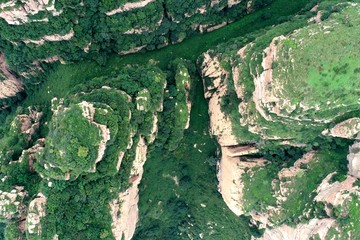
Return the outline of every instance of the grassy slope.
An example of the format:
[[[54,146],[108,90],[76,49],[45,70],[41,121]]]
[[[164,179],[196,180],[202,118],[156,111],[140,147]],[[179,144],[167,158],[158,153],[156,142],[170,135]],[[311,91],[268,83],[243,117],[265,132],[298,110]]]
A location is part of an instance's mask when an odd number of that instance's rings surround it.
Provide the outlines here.
[[[281,52],[278,66],[274,72],[274,79],[279,81],[279,85],[285,85],[283,94],[280,93],[281,98],[291,99],[293,104],[303,101],[306,105],[310,106],[319,105],[322,109],[329,109],[335,104],[328,105],[327,102],[350,105],[357,105],[358,99],[358,91],[360,84],[358,60],[360,57],[359,51],[355,51],[357,42],[353,40],[353,35],[360,35],[358,12],[358,8],[351,7],[339,13],[333,13],[329,20],[320,24],[311,25],[297,32],[296,37],[282,41],[284,46]],[[327,116],[328,115],[332,116],[338,113],[340,109],[336,109],[331,115],[328,110],[322,114],[314,110],[311,114]],[[289,60],[289,56],[296,61],[293,64]],[[348,111],[350,107],[346,107],[343,111]],[[283,71],[288,68],[288,72]]]

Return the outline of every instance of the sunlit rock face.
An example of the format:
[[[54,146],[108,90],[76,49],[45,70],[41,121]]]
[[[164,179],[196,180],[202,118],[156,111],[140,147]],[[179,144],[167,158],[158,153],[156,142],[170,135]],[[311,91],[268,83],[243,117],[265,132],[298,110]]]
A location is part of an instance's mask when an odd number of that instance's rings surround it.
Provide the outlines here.
[[[21,81],[12,73],[11,72],[7,63],[5,57],[3,53],[0,53],[0,100],[6,98],[15,96],[15,95],[23,90],[23,85]]]
[[[18,74],[27,78],[40,73],[42,68],[41,64],[57,61],[61,63],[66,63],[87,58],[94,58],[94,54],[103,56],[93,59],[100,62],[107,61],[105,56],[109,53],[117,53],[121,55],[134,53],[143,50],[151,50],[180,42],[195,32],[209,32],[226,25],[235,19],[254,10],[252,6],[252,1],[227,0],[207,1],[199,0],[182,2],[151,0],[125,1],[102,1],[98,2],[80,1],[73,1],[69,2],[58,0],[4,0],[0,5],[0,28],[5,30],[0,33],[0,37],[12,47],[17,47],[17,54],[23,57],[18,61],[12,59],[11,65]],[[10,48],[5,53],[13,54]],[[105,34],[102,29],[107,29]]]
[[[13,188],[10,192],[0,191],[0,217],[3,219],[9,220],[22,216],[26,210],[26,206],[23,203],[24,198],[27,196],[27,192],[23,189],[25,187],[17,186]]]
[[[347,157],[349,164],[348,163],[349,174],[359,179],[360,177],[360,141],[355,141],[355,143],[350,147],[348,156]]]
[[[318,237],[322,239],[343,236],[344,232],[338,229],[342,226],[333,213],[342,208],[341,217],[354,215],[347,211],[350,204],[358,200],[359,192],[357,180],[360,176],[359,143],[359,118],[356,114],[360,109],[358,89],[360,81],[357,68],[352,61],[356,62],[360,55],[350,50],[343,51],[339,40],[339,36],[345,40],[350,38],[349,26],[354,32],[359,30],[355,25],[343,24],[343,17],[358,22],[359,4],[342,4],[335,6],[343,9],[325,21],[318,12],[314,21],[309,21],[309,25],[284,34],[281,29],[265,32],[245,45],[246,39],[242,38],[220,45],[215,49],[209,50],[199,58],[199,67],[204,87],[204,97],[209,101],[210,133],[216,137],[221,149],[221,158],[218,163],[219,190],[226,204],[234,214],[250,216],[250,224],[260,229],[266,229],[262,239],[309,239]],[[342,151],[341,167],[320,170],[319,163],[326,164],[328,160],[324,151],[317,151],[319,147],[318,139],[325,145],[332,140],[345,149],[350,144],[349,152]],[[284,149],[301,150],[301,154],[291,161],[289,155],[280,166],[266,160],[281,161],[279,156],[275,156]],[[294,217],[294,199],[298,198],[298,204],[302,204],[302,198],[309,199],[303,211],[297,219],[288,224],[288,218]],[[301,189],[308,190],[309,186],[302,186],[297,183],[314,176],[318,176],[310,194],[302,197]],[[338,47],[325,52],[323,43],[329,40]],[[351,229],[349,235],[356,233],[356,227],[348,224],[344,228]],[[351,218],[351,224],[356,224],[356,220]],[[337,82],[347,82],[337,85],[333,80]],[[352,59],[345,63],[342,59]],[[269,157],[267,146],[271,149]],[[348,172],[343,169],[347,164]],[[334,56],[342,56],[335,60]],[[317,11],[318,6],[311,11]]]

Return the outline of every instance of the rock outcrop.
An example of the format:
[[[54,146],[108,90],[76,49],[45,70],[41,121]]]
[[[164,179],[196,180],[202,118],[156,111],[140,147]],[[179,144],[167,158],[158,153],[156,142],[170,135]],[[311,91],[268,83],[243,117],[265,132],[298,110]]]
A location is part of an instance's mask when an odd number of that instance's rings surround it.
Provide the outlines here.
[[[216,136],[218,141],[221,146],[230,146],[238,144],[238,140],[236,138],[233,133],[232,123],[230,118],[224,114],[221,108],[220,101],[221,103],[221,98],[225,96],[227,91],[228,86],[223,79],[227,77],[229,73],[222,68],[221,68],[219,60],[215,57],[215,58],[210,57],[209,53],[205,53],[201,68],[201,72],[203,80],[204,88],[204,94],[205,98],[209,99],[209,106],[210,126],[210,130],[211,134]],[[210,78],[211,84],[206,83]]]
[[[0,18],[4,20],[1,24],[2,31],[1,37],[9,46],[17,49],[9,59],[12,59],[11,66],[15,66],[16,73],[28,79],[39,74],[43,69],[31,64],[55,56],[70,62],[92,57],[92,54],[103,54],[113,52],[123,55],[137,52],[144,48],[148,50],[159,48],[182,41],[194,32],[209,32],[224,26],[248,13],[252,4],[251,0],[188,1],[183,3],[171,1],[165,2],[153,0],[113,1],[94,3],[83,1],[74,1],[66,3],[56,0],[5,0],[0,3]],[[105,42],[111,45],[105,47]],[[100,49],[109,49],[104,52]],[[227,11],[230,7],[233,11]],[[106,34],[102,30],[107,29]],[[100,23],[97,19],[101,19]],[[31,50],[32,54],[28,54]]]
[[[89,125],[85,125],[92,134],[97,135],[98,140],[91,145],[92,149],[80,145],[76,146],[77,151],[69,153],[67,144],[69,140],[76,144],[79,144],[78,136],[74,135],[75,133],[60,135],[55,139],[47,137],[45,146],[40,153],[39,158],[42,159],[44,154],[52,156],[44,159],[45,161],[41,160],[40,164],[44,169],[39,175],[44,178],[51,178],[61,180],[70,180],[71,178],[76,179],[80,174],[85,172],[92,173],[96,172],[96,164],[103,160],[108,141],[111,139],[110,130],[108,126],[96,122],[94,118],[96,111],[101,111],[105,115],[112,109],[105,105],[101,107],[95,107],[95,103],[85,101],[66,107],[63,106],[63,99],[54,98],[52,101],[52,110],[53,112],[51,130],[57,132],[55,129],[61,125],[63,121],[71,122],[70,125],[66,125],[67,128],[64,129],[65,126],[61,126],[61,132],[69,131],[68,128],[75,127],[77,123],[72,120],[74,112],[79,108],[82,117],[81,119],[77,118],[77,121],[88,121]],[[81,158],[86,159],[86,166],[78,167],[80,163],[75,164],[69,163],[68,158],[75,159]],[[94,151],[95,147],[97,150],[95,154],[89,154],[90,151]],[[88,135],[85,137],[92,137],[93,141],[95,141],[94,136]],[[71,139],[67,139],[65,135],[74,137]],[[59,142],[63,142],[63,144],[55,145]]]
[[[218,165],[217,176],[219,183],[218,187],[218,191],[222,194],[223,199],[232,212],[239,216],[239,215],[244,214],[243,205],[243,190],[244,186],[242,182],[242,175],[249,172],[252,168],[260,166],[264,166],[266,162],[264,159],[258,159],[248,160],[241,157],[252,153],[256,153],[257,149],[252,147],[244,146],[240,147],[237,152],[236,149],[230,147],[222,146],[222,157]]]
[[[285,31],[268,31],[244,46],[243,39],[220,45],[217,49],[207,51],[198,61],[204,86],[204,95],[209,101],[210,133],[215,136],[221,147],[222,157],[218,165],[219,190],[229,208],[237,215],[249,215],[252,225],[266,230],[262,239],[308,239],[315,238],[326,239],[329,230],[338,231],[338,227],[345,224],[335,218],[331,208],[344,209],[341,213],[343,218],[348,213],[350,201],[358,198],[358,180],[360,173],[359,117],[346,117],[351,113],[359,110],[358,90],[360,86],[359,75],[351,73],[352,77],[346,80],[337,74],[350,73],[350,63],[345,63],[341,60],[334,62],[333,55],[341,55],[345,59],[351,58],[358,59],[359,55],[354,56],[352,51],[337,50],[324,52],[323,42],[333,36],[334,40],[333,45],[339,44],[338,48],[342,49],[338,37],[345,37],[349,30],[347,25],[343,25],[342,18],[358,20],[359,4],[343,4],[340,11],[334,14],[327,20],[320,21],[322,11],[318,11],[315,22],[289,33]],[[327,164],[329,156],[322,151],[314,151],[318,146],[317,137],[322,135],[356,140],[347,157],[349,164],[349,172],[344,181],[330,183],[338,177],[344,178],[343,173],[331,174],[339,165],[343,166],[345,159],[337,156],[336,164],[321,169],[320,164]],[[334,85],[333,78],[355,87],[339,89],[338,85]],[[344,121],[329,129],[339,118]],[[276,162],[266,162],[261,156]],[[324,219],[324,209],[329,217]],[[331,72],[331,76],[324,74],[324,71]],[[325,62],[331,62],[331,65],[319,64]],[[257,155],[257,148],[261,148],[261,153]],[[309,182],[314,177],[317,183]],[[290,222],[297,226],[290,228]],[[348,93],[339,95],[341,90]],[[343,65],[346,70],[338,69]],[[303,208],[303,212],[298,211],[299,207]],[[326,173],[320,176],[322,169]],[[310,186],[301,186],[303,182]],[[234,148],[240,151],[234,153]],[[289,164],[293,159],[295,164]]]
[[[23,134],[27,136],[27,140],[28,142],[32,139],[31,138],[38,128],[39,128],[40,120],[42,116],[42,112],[38,112],[36,109],[32,109],[30,106],[28,109],[28,114],[23,114],[17,115],[13,122],[12,122],[11,126],[13,130]]]
[[[354,187],[353,185],[357,179],[353,177],[348,175],[346,179],[344,181],[340,182],[337,181],[333,183],[330,183],[331,178],[332,178],[335,173],[336,172],[329,174],[322,182],[318,187],[316,191],[317,195],[314,200],[323,202],[331,206],[336,206],[343,205],[344,201],[350,198],[351,198],[351,194],[357,192],[359,189],[359,187]],[[330,216],[330,210],[326,209],[329,216]]]
[[[103,158],[106,149],[106,145],[107,143],[110,139],[110,131],[108,127],[106,125],[100,124],[94,121],[95,109],[93,104],[84,101],[80,103],[79,104],[79,105],[82,109],[82,113],[85,118],[91,123],[98,127],[100,129],[102,138],[100,141],[98,148],[98,154],[92,171],[95,172],[96,168],[96,163],[100,162]]]
[[[6,62],[5,57],[3,53],[0,53],[0,100],[6,98],[14,96],[19,92],[23,91],[23,85],[21,81],[9,70],[9,66]]]
[[[358,133],[360,133],[360,118],[356,117],[352,118],[351,118],[339,123],[333,127],[334,128],[324,130],[322,133],[324,135],[335,137],[345,138],[350,139],[354,139],[356,138],[360,140],[360,136],[357,136]]]
[[[360,141],[355,141],[355,142],[349,149],[349,153],[347,157],[347,159],[349,162],[348,167],[349,171],[349,175],[353,176],[356,178],[360,179]],[[360,134],[359,133],[358,138],[360,138]]]
[[[28,211],[26,219],[26,229],[29,235],[41,236],[42,231],[41,220],[46,215],[45,210],[47,199],[42,193],[39,193],[36,198],[31,201],[29,205]]]
[[[110,204],[111,215],[113,220],[112,227],[113,235],[116,240],[120,240],[123,239],[127,240],[131,239],[135,231],[136,225],[138,221],[139,217],[138,212],[138,202],[139,198],[138,193],[138,186],[141,180],[143,172],[143,166],[146,160],[147,146],[143,137],[141,137],[137,145],[135,159],[133,163],[131,171],[130,180],[131,186],[123,192],[120,193],[117,199],[113,200]]]
[[[51,42],[67,41],[71,39],[74,35],[74,32],[72,28],[69,32],[63,35],[57,34],[50,35],[46,35],[37,40],[29,39],[23,39],[22,41],[27,44],[32,43],[38,46],[39,46],[43,45],[46,41]],[[42,60],[45,62],[50,62],[51,57],[48,61]]]
[[[154,0],[143,0],[136,2],[132,2],[126,3],[120,7],[107,12],[106,11],[106,15],[110,16],[115,14],[127,11],[130,11],[135,9],[142,8],[149,4],[150,3],[156,1]]]
[[[10,220],[14,218],[16,218],[23,215],[26,210],[26,206],[23,203],[24,198],[27,196],[27,192],[23,189],[25,188],[20,186],[15,186],[10,192],[0,191],[0,217],[3,219]]]
[[[329,229],[335,225],[336,221],[333,219],[327,218],[329,219],[311,219],[308,223],[304,224],[299,224],[294,228],[286,225],[282,225],[279,227],[272,229],[267,229],[262,237],[256,239],[263,240],[301,240],[310,239],[313,237],[318,236],[321,240],[325,240]]]
[[[15,25],[19,25],[24,24],[30,22],[48,22],[49,20],[47,16],[39,19],[33,19],[32,17],[37,14],[41,12],[49,14],[53,16],[58,16],[63,12],[55,9],[55,0],[51,1],[47,0],[26,0],[20,1],[19,5],[17,1],[12,0],[7,2],[0,4],[0,17],[4,19],[8,24]]]

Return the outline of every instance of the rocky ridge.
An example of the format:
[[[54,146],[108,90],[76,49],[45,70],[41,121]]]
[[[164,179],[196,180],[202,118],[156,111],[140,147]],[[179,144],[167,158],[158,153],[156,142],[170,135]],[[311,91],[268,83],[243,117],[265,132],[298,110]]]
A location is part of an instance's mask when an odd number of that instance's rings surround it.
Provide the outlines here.
[[[216,49],[204,53],[199,62],[204,88],[204,95],[209,101],[210,133],[216,137],[222,153],[218,166],[219,191],[228,207],[237,215],[247,215],[251,217],[251,224],[260,229],[266,229],[262,239],[310,239],[314,237],[325,239],[340,233],[338,220],[334,218],[334,208],[347,209],[350,202],[359,197],[357,182],[359,164],[358,157],[359,119],[355,116],[338,122],[337,117],[359,110],[359,103],[355,92],[348,93],[350,97],[324,98],[316,102],[327,91],[308,80],[305,71],[310,71],[311,65],[304,70],[304,56],[299,53],[317,45],[321,38],[344,30],[340,25],[341,14],[350,19],[358,9],[358,4],[343,4],[341,13],[336,13],[330,20],[322,21],[318,8],[312,10],[318,12],[315,21],[308,26],[296,30],[289,34],[277,36],[265,34],[247,45],[240,45],[235,52],[233,44],[230,51],[224,50],[224,46],[219,46],[220,52]],[[287,210],[283,208],[297,194],[296,183],[315,170],[323,152],[310,151],[309,145],[313,139],[320,135],[356,140],[349,150],[348,159],[348,172],[342,181],[335,181],[337,173],[329,173],[311,194],[313,200],[306,205],[322,202],[327,216],[322,219],[315,213],[305,212],[300,216],[302,224],[295,224],[294,228],[282,223]],[[271,143],[277,143],[279,149],[286,147],[306,150],[305,154],[291,165],[286,167],[282,166],[271,183],[269,202],[277,202],[268,205],[260,202],[257,210],[250,210],[245,195],[250,191],[248,186],[257,186],[244,181],[245,176],[249,181],[268,186],[267,179],[262,182],[255,179],[258,173],[270,172],[263,170],[272,164],[258,157],[257,153],[262,151],[263,145]],[[321,61],[326,61],[327,54],[316,55],[314,48],[312,57]],[[249,82],[253,82],[253,89],[250,93]],[[326,83],[328,78],[320,79]],[[349,216],[346,210],[342,214]],[[294,86],[300,81],[302,85]],[[349,234],[354,234],[354,228]],[[257,193],[261,189],[252,191]],[[318,196],[313,196],[315,191]],[[317,75],[311,75],[314,79]]]
[[[6,62],[5,57],[3,53],[0,53],[0,99],[2,99],[14,96],[23,90],[23,85],[21,81],[12,73],[11,73],[8,65]]]

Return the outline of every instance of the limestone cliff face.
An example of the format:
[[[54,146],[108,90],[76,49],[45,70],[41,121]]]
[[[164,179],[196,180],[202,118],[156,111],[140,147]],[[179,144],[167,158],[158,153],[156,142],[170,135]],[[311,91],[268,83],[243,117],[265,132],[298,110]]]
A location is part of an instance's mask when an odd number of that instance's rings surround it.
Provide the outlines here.
[[[0,22],[1,28],[6,30],[0,33],[0,37],[10,45],[19,48],[17,55],[21,55],[21,62],[12,62],[13,67],[19,65],[18,74],[27,77],[27,72],[33,70],[34,74],[40,70],[39,66],[33,63],[56,56],[61,63],[87,58],[93,58],[93,53],[117,53],[121,55],[134,53],[143,49],[150,50],[183,41],[192,32],[208,32],[224,26],[235,18],[251,11],[252,1],[228,0],[204,1],[186,1],[182,3],[171,1],[148,0],[126,1],[96,2],[80,1],[66,2],[55,0],[5,0],[0,5],[0,16],[4,21]],[[102,29],[107,29],[106,35]],[[233,13],[228,13],[229,8]],[[30,69],[24,71],[24,67]]]
[[[349,174],[359,179],[360,177],[360,141],[355,141],[355,143],[350,147],[348,156],[347,157],[349,164],[348,163]]]
[[[8,220],[22,216],[26,210],[26,206],[23,203],[23,199],[27,196],[27,192],[23,189],[25,187],[17,186],[9,192],[1,191],[0,189],[0,214],[1,218]]]
[[[204,94],[205,98],[209,99],[209,105],[210,127],[211,134],[216,136],[220,145],[225,146],[230,146],[238,144],[238,141],[232,131],[232,123],[229,117],[222,112],[220,103],[221,97],[225,96],[228,87],[224,79],[228,77],[229,73],[225,70],[221,68],[219,60],[215,57],[214,58],[210,57],[209,53],[204,53],[204,59],[201,65],[201,72],[203,80],[204,88]],[[211,84],[207,84],[206,81],[211,81]]]
[[[335,32],[349,31],[340,26],[340,14],[353,19],[360,8],[357,4],[345,4],[343,13],[336,15],[331,20],[323,21],[319,18],[309,25],[286,35],[267,33],[245,46],[240,40],[229,47],[225,44],[207,52],[198,60],[204,87],[204,97],[209,100],[210,133],[216,137],[222,153],[218,166],[219,191],[230,210],[237,215],[247,215],[251,217],[251,224],[261,229],[266,229],[262,239],[310,239],[318,236],[322,239],[327,239],[329,230],[339,232],[340,222],[333,218],[334,207],[347,209],[352,199],[358,199],[359,190],[355,183],[360,176],[359,143],[359,116],[346,117],[348,112],[360,109],[358,98],[359,77],[354,75],[350,83],[357,86],[348,92],[349,97],[329,97],[328,89],[317,86],[318,82],[310,83],[314,78],[328,84],[330,77],[318,77],[319,72],[313,72],[310,78],[309,70],[319,62],[333,58],[333,54],[325,54],[318,52],[314,46],[323,46],[323,42],[319,42]],[[313,174],[318,176],[319,172],[313,173],[311,168],[319,164],[320,152],[312,151],[310,147],[316,137],[334,137],[355,140],[354,144],[350,147],[348,157],[348,173],[341,182],[335,180],[338,173],[325,172],[312,190],[311,200],[306,205],[324,203],[326,207],[319,207],[328,214],[319,218],[307,208],[299,218],[302,223],[291,227],[282,223],[286,222],[284,216],[293,210],[286,209],[295,198],[304,198],[294,187],[299,188],[296,182]],[[288,166],[281,165],[275,172],[265,170],[275,165],[261,158],[257,154],[265,144],[275,144],[281,149],[285,145],[291,148],[305,149],[304,154]],[[260,203],[250,203],[257,194],[265,194],[267,190],[269,194],[267,199]],[[308,65],[304,66],[304,58],[309,58]],[[252,189],[260,186],[264,186],[264,190]],[[275,174],[268,180],[266,174]],[[337,121],[339,116],[343,116],[341,122]],[[343,90],[335,89],[333,94]],[[346,56],[353,56],[348,51]]]
[[[41,219],[45,217],[46,215],[45,209],[46,205],[47,199],[42,193],[39,193],[36,198],[31,201],[29,205],[28,211],[26,219],[26,230],[30,236],[36,236],[40,237],[42,232],[41,221]]]
[[[232,212],[239,216],[245,213],[243,206],[243,197],[244,185],[242,181],[242,175],[251,170],[252,168],[257,167],[264,166],[267,161],[263,159],[256,159],[248,160],[242,156],[252,153],[256,153],[258,149],[247,146],[239,147],[230,147],[222,146],[221,149],[222,153],[222,157],[218,165],[218,169],[217,176],[219,183],[218,187],[218,191],[222,194],[223,199]]]
[[[62,10],[58,11],[55,8],[55,1],[43,0],[24,0],[19,4],[15,1],[10,1],[0,4],[0,17],[4,19],[8,24],[13,25],[19,25],[31,22],[47,22],[49,21],[48,17],[45,17],[37,19],[31,19],[31,17],[41,12],[49,14],[53,16],[57,16],[61,14]]]
[[[356,117],[354,117],[346,120],[335,125],[333,128],[324,130],[322,133],[324,135],[336,137],[351,139],[356,139],[360,140],[360,136],[358,134],[360,131],[360,118]]]
[[[136,152],[135,159],[132,166],[130,181],[132,186],[120,193],[117,199],[114,199],[110,204],[111,213],[113,222],[112,225],[113,235],[116,240],[120,240],[123,239],[127,240],[131,239],[135,231],[136,225],[138,221],[139,217],[138,203],[139,199],[138,191],[138,186],[140,183],[143,173],[143,166],[146,160],[147,146],[143,137],[141,137],[136,147]]]
[[[3,53],[0,53],[0,100],[3,99],[14,96],[19,92],[23,91],[23,85],[21,81],[12,73],[10,72],[8,64],[6,62],[5,57]]]
[[[295,228],[286,225],[282,225],[279,227],[272,229],[266,229],[265,233],[264,233],[263,237],[257,239],[261,240],[289,240],[287,239],[298,240],[310,239],[313,237],[318,236],[321,240],[325,240],[328,232],[330,228],[336,224],[335,219],[311,219],[308,223],[296,225]]]

